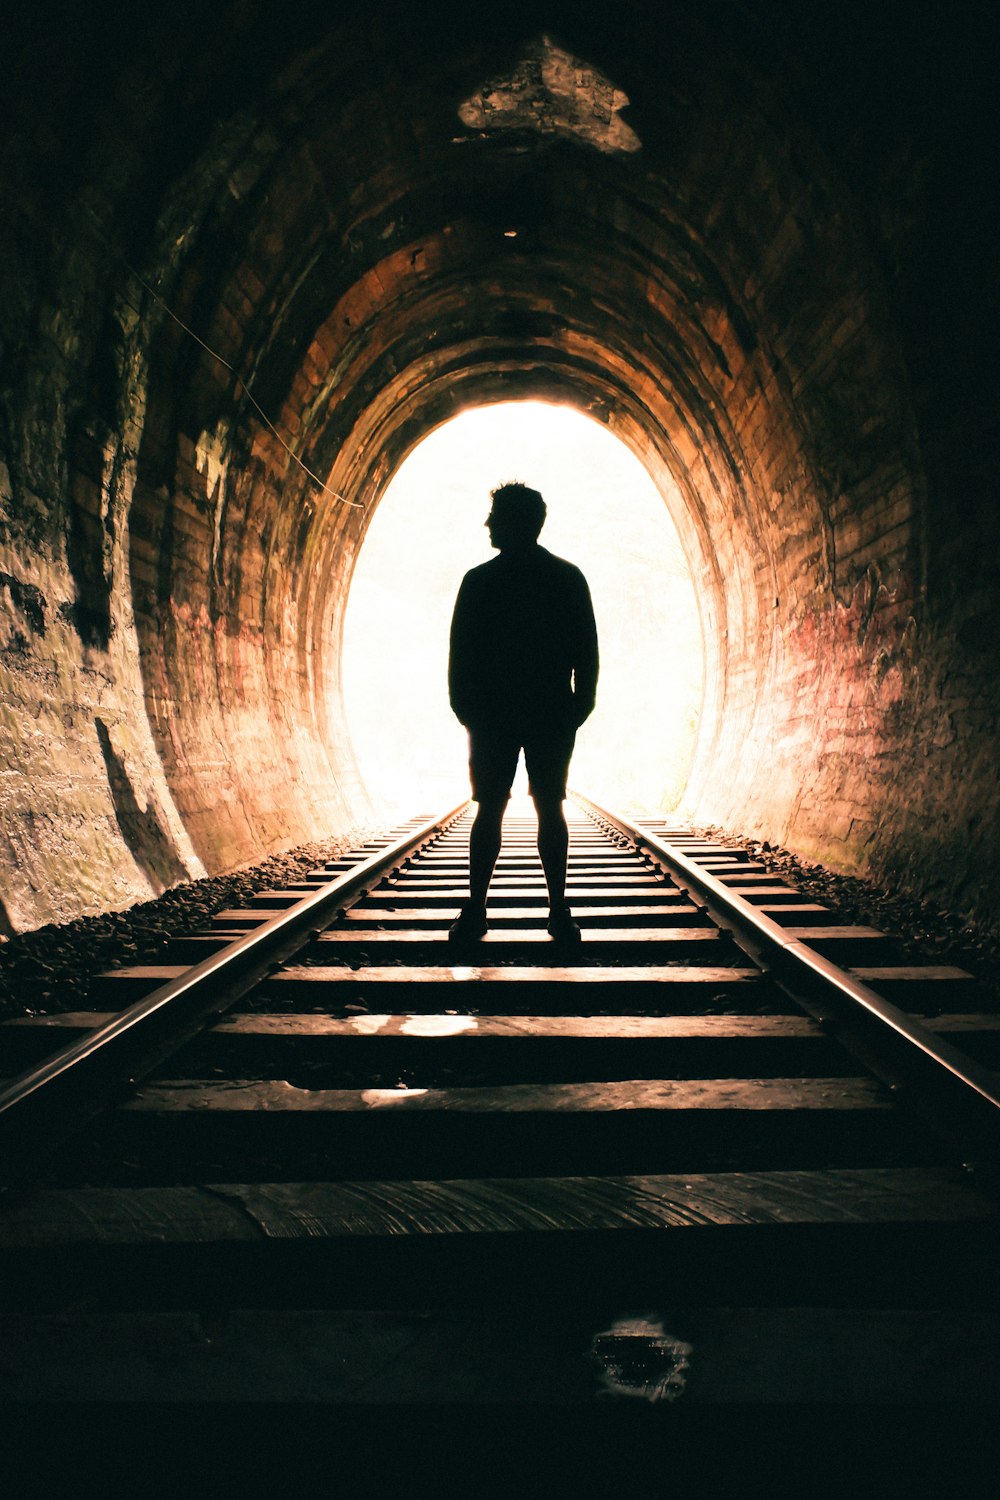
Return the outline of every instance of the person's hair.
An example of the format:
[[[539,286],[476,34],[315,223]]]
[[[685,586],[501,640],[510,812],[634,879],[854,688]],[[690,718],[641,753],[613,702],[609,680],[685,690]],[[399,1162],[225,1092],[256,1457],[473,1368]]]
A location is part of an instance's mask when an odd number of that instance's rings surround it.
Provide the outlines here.
[[[494,512],[502,515],[504,520],[515,525],[533,538],[539,535],[546,516],[546,506],[541,493],[517,481],[500,484],[490,492]]]

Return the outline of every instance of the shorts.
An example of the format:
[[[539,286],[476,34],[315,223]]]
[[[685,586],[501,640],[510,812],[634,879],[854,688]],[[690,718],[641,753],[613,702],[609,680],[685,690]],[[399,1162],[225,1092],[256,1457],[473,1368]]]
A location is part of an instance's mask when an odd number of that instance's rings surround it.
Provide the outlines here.
[[[575,742],[575,727],[563,725],[513,727],[505,726],[469,727],[469,765],[473,801],[508,801],[520,754],[523,747],[531,797],[563,801],[565,797],[568,770]]]

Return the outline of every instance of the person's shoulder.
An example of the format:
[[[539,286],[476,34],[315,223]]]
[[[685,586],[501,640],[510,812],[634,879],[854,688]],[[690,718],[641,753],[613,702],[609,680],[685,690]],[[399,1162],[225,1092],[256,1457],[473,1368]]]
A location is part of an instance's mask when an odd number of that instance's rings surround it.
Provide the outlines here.
[[[539,547],[539,551],[544,557],[544,566],[550,569],[554,576],[563,580],[568,584],[586,585],[585,577],[580,568],[568,560],[551,553],[545,548]]]
[[[491,558],[468,570],[463,577],[461,588],[474,588],[478,585],[489,581],[496,573],[498,558]]]

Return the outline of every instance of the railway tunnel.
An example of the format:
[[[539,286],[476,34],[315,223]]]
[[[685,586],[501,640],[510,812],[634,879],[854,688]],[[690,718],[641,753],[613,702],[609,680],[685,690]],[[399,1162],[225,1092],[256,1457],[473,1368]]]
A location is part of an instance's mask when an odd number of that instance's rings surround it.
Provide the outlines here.
[[[536,1410],[550,1458],[568,1431],[605,1461],[645,1454],[662,1475],[725,1469],[773,1494],[825,1463],[831,1474],[873,1437],[894,1477],[971,1469],[995,1430],[997,1015],[988,984],[815,901],[709,824],[993,924],[996,910],[995,132],[990,97],[995,21],[908,3],[811,8],[792,0],[547,0],[497,8],[168,0],[153,8],[59,2],[5,21],[0,177],[0,933],[126,908],[176,886],[296,849],[283,868],[192,929],[119,943],[114,970],[52,981],[30,958],[3,1032],[0,1380],[34,1468],[62,1449],[151,1463],[140,1406],[174,1462],[202,1418],[224,1469],[316,1430],[328,1471],[355,1439],[365,1471],[404,1449],[409,1485],[430,1418],[470,1474]],[[349,734],[344,628],[395,477],[452,422],[517,401],[598,423],[643,465],[681,542],[700,616],[704,687],[690,771],[676,801],[633,817],[578,798],[569,866],[578,944],[552,933],[531,821],[509,818],[483,943],[466,950],[445,940],[467,880],[469,808],[412,807],[393,830],[364,828],[371,771]],[[667,665],[649,651],[631,712],[643,735]],[[390,602],[384,650],[409,628]]]
[[[362,9],[167,2],[154,13],[68,5],[11,25],[5,112],[2,431],[3,921],[7,934],[143,900],[182,879],[223,871],[356,823],[365,795],[341,714],[340,640],[351,575],[386,483],[423,437],[469,407],[522,399],[565,403],[606,425],[643,463],[672,511],[698,595],[705,650],[705,696],[683,813],[989,920],[997,897],[995,375],[995,199],[984,22],[900,4],[809,12],[777,0],[747,4],[517,3],[497,10],[376,0]]]

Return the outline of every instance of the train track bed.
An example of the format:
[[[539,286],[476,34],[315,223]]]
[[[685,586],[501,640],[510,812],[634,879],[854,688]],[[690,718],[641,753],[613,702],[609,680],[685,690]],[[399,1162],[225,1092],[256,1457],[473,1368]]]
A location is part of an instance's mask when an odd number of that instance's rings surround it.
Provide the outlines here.
[[[902,951],[914,964],[958,966],[975,973],[981,981],[983,1002],[1000,1013],[1000,931],[972,921],[963,912],[939,908],[932,900],[915,898],[887,889],[868,877],[840,875],[820,865],[803,860],[788,850],[765,841],[723,834],[718,828],[698,829],[694,835],[727,850],[738,850],[799,892],[803,900],[819,902],[839,914],[843,922],[876,926],[896,938]]]
[[[89,1010],[11,1020],[1,1030],[9,1069],[46,1082],[7,1090],[7,1142],[20,1122],[59,1143],[7,1195],[0,1214],[0,1389],[12,1401],[271,1403],[392,1412],[503,1407],[642,1412],[668,1434],[693,1410],[724,1426],[729,1412],[876,1407],[892,1413],[932,1399],[940,1424],[994,1403],[1000,1366],[995,1261],[1000,1242],[993,1173],[996,1104],[988,1096],[1000,1031],[974,978],[952,965],[915,965],[887,935],[830,913],[741,852],[659,824],[634,825],[583,802],[573,813],[569,897],[584,930],[579,948],[557,946],[545,934],[546,901],[530,823],[508,817],[484,942],[456,953],[444,936],[465,890],[469,810],[399,828],[389,869],[371,847],[215,915],[209,929],[174,943],[162,961],[107,974]],[[178,1035],[169,1035],[158,986],[185,987],[184,969],[237,944],[243,968],[195,1013],[188,990],[170,1002],[189,1007]],[[91,1037],[125,1049],[123,1018],[145,1005],[163,1034],[101,1075]],[[836,964],[861,995],[849,1001],[796,972],[802,953]],[[720,889],[738,892],[764,924],[720,914]],[[79,1070],[45,1061],[62,1040],[80,1052]],[[300,924],[273,956],[263,940],[284,920]],[[870,986],[890,1020],[864,1009]],[[70,1099],[61,1123],[51,1090]],[[70,1130],[72,1108],[94,1117]]]
[[[106,969],[128,964],[161,962],[170,944],[174,942],[173,954],[181,950],[179,939],[202,931],[218,910],[239,905],[263,888],[293,884],[312,868],[338,859],[368,845],[374,848],[387,842],[392,833],[377,829],[355,829],[352,835],[301,846],[243,869],[174,886],[158,897],[124,910],[47,926],[33,931],[0,938],[0,1020],[18,1016],[39,1016],[89,1007],[94,986]]]

